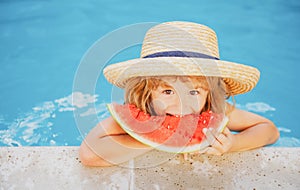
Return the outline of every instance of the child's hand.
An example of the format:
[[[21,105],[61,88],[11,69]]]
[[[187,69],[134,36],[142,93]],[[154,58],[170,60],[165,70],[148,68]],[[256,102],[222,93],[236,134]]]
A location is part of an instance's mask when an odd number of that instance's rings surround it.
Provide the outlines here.
[[[188,153],[183,153],[183,159],[186,161],[190,160],[189,159],[189,155],[202,154],[222,155],[224,153],[228,152],[231,148],[234,142],[234,136],[227,127],[223,130],[223,133],[217,133],[213,130],[215,129],[206,129],[202,131],[206,134],[206,137],[208,141],[210,144],[210,146],[198,152]]]
[[[215,134],[214,130],[208,129],[205,128],[203,131],[206,135],[208,142],[209,140],[210,146],[200,151],[199,153],[211,154],[216,155],[221,155],[224,153],[228,152],[231,148],[233,144],[234,140],[234,136],[227,127],[226,127],[222,133]]]

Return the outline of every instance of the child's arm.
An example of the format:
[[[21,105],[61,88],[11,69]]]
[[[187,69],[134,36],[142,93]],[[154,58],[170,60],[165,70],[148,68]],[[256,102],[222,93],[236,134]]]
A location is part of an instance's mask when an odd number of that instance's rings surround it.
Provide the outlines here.
[[[273,143],[279,138],[279,134],[278,130],[274,124],[269,120],[263,117],[253,113],[234,108],[229,115],[229,120],[228,124],[223,133],[218,135],[212,146],[203,151],[201,151],[210,154],[220,155],[226,152],[241,151],[248,150],[264,146]],[[238,131],[238,134],[233,134],[228,130]]]
[[[275,125],[269,120],[263,117],[253,113],[241,110],[235,108],[229,116],[229,120],[228,127],[230,130],[239,131],[239,133],[234,136],[234,143],[230,151],[238,151],[251,149],[264,146],[270,144],[274,143],[279,137],[279,132]]]
[[[79,154],[81,162],[85,165],[90,166],[108,166],[121,163],[127,161],[148,151],[152,149],[151,148],[135,140],[122,130],[112,117],[109,117],[101,122],[94,128],[91,130],[82,143],[80,147]]]

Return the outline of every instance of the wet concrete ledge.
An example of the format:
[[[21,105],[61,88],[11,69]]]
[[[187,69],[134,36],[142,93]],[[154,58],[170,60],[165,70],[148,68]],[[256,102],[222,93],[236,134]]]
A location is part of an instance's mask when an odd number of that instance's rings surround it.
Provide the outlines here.
[[[190,157],[188,161],[184,161],[181,155],[177,155],[154,151],[144,155],[121,166],[108,167],[104,168],[98,167],[94,168],[82,166],[78,158],[78,147],[0,147],[0,189],[78,189],[191,189],[282,189],[300,189],[300,148],[289,148],[267,147],[255,150],[237,153],[232,153],[221,156],[214,156],[200,155]]]

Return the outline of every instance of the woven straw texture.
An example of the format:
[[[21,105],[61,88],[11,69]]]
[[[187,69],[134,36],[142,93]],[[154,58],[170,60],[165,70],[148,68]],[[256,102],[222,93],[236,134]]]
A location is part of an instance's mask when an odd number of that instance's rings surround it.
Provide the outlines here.
[[[249,66],[226,61],[202,58],[186,57],[168,57],[144,58],[145,56],[160,52],[176,51],[191,52],[195,52],[219,58],[219,54],[217,38],[215,32],[206,26],[189,22],[167,22],[155,26],[146,33],[142,47],[141,54],[141,58],[126,61],[107,66],[104,70],[104,75],[109,82],[121,88],[125,87],[126,82],[129,78],[141,76],[209,76],[222,77],[233,95],[245,93],[253,89],[259,80],[260,73],[256,68]]]

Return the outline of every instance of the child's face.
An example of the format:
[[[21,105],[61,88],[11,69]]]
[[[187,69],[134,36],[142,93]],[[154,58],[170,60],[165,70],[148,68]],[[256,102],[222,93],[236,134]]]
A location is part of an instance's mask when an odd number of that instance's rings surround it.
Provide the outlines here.
[[[206,102],[207,94],[208,96],[208,91],[200,87],[200,85],[197,85],[190,80],[181,80],[180,78],[168,77],[164,77],[161,79],[167,83],[164,85],[160,85],[157,89],[152,92],[152,105],[154,110],[157,115],[163,115],[167,114],[176,115],[199,114],[204,106]]]

